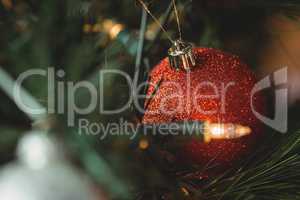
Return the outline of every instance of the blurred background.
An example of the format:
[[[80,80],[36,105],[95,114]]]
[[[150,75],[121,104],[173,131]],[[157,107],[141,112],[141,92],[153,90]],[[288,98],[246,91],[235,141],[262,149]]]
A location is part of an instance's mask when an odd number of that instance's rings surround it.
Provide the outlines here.
[[[145,166],[137,164],[136,159],[140,157],[140,150],[133,150],[137,154],[132,154],[127,140],[112,138],[102,141],[88,135],[79,137],[76,127],[71,128],[67,126],[65,114],[54,114],[37,118],[26,114],[19,108],[10,96],[11,86],[9,76],[13,81],[23,72],[29,69],[46,69],[53,66],[57,70],[63,69],[65,73],[62,77],[55,76],[58,81],[73,81],[90,80],[98,89],[98,69],[120,69],[128,73],[133,77],[136,66],[144,67],[138,79],[146,79],[148,71],[164,57],[170,45],[166,37],[156,23],[149,17],[146,21],[141,7],[135,0],[42,0],[0,0],[0,61],[1,71],[0,79],[0,163],[1,167],[0,186],[0,198],[4,200],[75,199],[132,199],[130,191],[136,182],[142,188],[149,183],[157,181],[158,176],[150,172],[151,177],[147,177]],[[300,4],[296,1],[288,1],[270,0],[266,1],[220,0],[179,0],[178,5],[184,40],[192,42],[197,46],[218,48],[239,56],[254,70],[258,77],[262,78],[283,67],[288,65],[289,109],[289,133],[299,130],[300,68]],[[170,1],[144,0],[150,9],[174,39],[178,37],[176,22]],[[124,80],[116,80],[111,76],[105,83],[105,108],[113,108],[127,101],[128,93]],[[33,77],[23,83],[24,91],[35,103],[46,107],[48,103],[47,81],[42,77]],[[105,123],[116,121],[121,117],[138,122],[140,115],[129,109],[118,115],[102,115],[96,112],[84,117],[92,121]],[[83,90],[76,95],[76,103],[84,107],[90,98]],[[143,50],[139,49],[141,33],[144,33]],[[67,106],[67,99],[59,97],[54,103],[62,102]],[[142,57],[137,63],[136,56],[142,52]]]

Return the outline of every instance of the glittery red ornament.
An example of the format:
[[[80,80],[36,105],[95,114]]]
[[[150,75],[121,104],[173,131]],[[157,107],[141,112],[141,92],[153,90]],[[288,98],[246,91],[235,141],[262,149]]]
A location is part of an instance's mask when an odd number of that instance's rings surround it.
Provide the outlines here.
[[[237,161],[243,158],[253,151],[253,144],[262,134],[262,125],[254,115],[251,109],[251,91],[256,82],[256,78],[247,65],[242,62],[238,57],[215,49],[207,48],[194,48],[193,52],[195,56],[196,66],[189,72],[182,70],[177,71],[170,67],[168,59],[165,59],[155,66],[150,75],[150,85],[148,91],[148,95],[153,94],[156,85],[158,87],[153,98],[146,102],[147,107],[143,120],[144,124],[153,123],[172,122],[188,120],[195,120],[208,121],[216,123],[231,123],[244,125],[249,127],[253,130],[250,135],[238,139],[224,140],[213,140],[209,143],[205,143],[196,139],[192,139],[185,143],[182,148],[178,149],[177,156],[180,163],[193,164],[197,164],[204,167],[209,164],[215,167],[213,171],[222,171],[229,168]],[[253,97],[254,106],[256,110],[264,111],[264,99],[262,95],[258,94]],[[209,170],[206,174],[211,174]]]

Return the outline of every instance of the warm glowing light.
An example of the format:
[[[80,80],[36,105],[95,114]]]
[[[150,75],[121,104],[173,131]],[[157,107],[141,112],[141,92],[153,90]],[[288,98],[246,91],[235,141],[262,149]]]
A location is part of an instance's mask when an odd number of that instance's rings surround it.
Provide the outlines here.
[[[224,136],[224,128],[221,127],[221,125],[219,125],[211,127],[211,131],[210,129],[212,135],[215,137],[222,137],[223,134]]]
[[[242,137],[250,134],[252,131],[250,127],[245,126],[238,124],[233,124],[227,123],[229,124],[221,123],[211,123],[207,122],[205,125],[204,138],[205,142],[209,142],[213,139],[233,139]]]
[[[117,37],[118,34],[123,30],[123,26],[120,24],[115,24],[117,25],[113,26],[110,32],[110,37],[113,38]]]
[[[119,33],[124,29],[124,26],[121,24],[117,23],[112,20],[111,20],[108,19],[103,21],[103,27],[104,31],[108,33],[111,39],[112,39],[116,38]]]
[[[96,33],[99,32],[101,32],[102,29],[101,24],[97,24],[99,23],[95,24],[92,28],[92,31]]]
[[[185,196],[189,196],[189,192],[186,188],[182,187],[181,189]]]
[[[149,147],[149,143],[148,140],[144,139],[140,140],[139,144],[139,148],[143,150],[147,149]]]

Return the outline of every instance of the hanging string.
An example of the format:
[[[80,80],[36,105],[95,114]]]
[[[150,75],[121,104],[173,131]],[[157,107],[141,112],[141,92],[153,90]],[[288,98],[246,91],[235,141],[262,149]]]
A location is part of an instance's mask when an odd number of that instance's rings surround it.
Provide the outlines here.
[[[176,0],[172,0],[173,5],[175,13],[177,25],[178,29],[179,35],[180,40],[182,40],[182,33],[180,23],[179,16],[176,4],[176,1],[175,3]]]
[[[139,4],[140,3],[144,9],[152,18],[161,29],[166,35],[168,39],[169,39],[172,44],[174,43],[174,42],[168,33],[157,18],[154,16],[147,6],[142,0],[138,0]]]

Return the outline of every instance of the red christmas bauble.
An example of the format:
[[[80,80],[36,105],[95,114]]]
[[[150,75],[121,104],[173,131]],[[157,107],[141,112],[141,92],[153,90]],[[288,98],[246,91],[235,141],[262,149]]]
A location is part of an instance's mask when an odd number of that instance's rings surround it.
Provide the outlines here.
[[[228,123],[239,124],[250,127],[252,131],[250,135],[238,139],[222,140],[213,140],[208,143],[195,139],[192,139],[187,142],[178,150],[177,154],[178,162],[183,163],[196,164],[205,167],[208,163],[214,167],[213,173],[222,171],[229,168],[237,161],[244,157],[253,150],[253,144],[262,134],[262,125],[254,115],[251,108],[251,91],[256,82],[255,74],[236,56],[211,48],[194,48],[193,52],[195,56],[196,66],[189,72],[182,70],[177,71],[170,66],[168,59],[162,60],[152,71],[150,75],[150,84],[147,94],[150,95],[156,91],[154,96],[146,103],[147,107],[143,119],[143,124],[170,122],[189,120],[194,120],[207,121],[217,123]],[[260,93],[253,97],[253,102],[255,110],[264,111],[264,98]],[[211,174],[208,170],[207,174]]]

